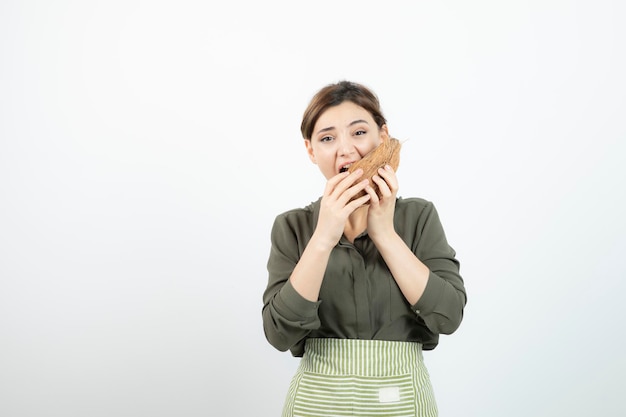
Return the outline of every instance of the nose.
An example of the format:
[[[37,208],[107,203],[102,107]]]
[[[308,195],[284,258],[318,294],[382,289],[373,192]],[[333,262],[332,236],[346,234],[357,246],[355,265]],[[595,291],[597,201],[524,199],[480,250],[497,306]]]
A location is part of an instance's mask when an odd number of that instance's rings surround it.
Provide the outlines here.
[[[355,149],[354,145],[352,141],[348,136],[344,135],[340,135],[337,137],[338,145],[338,152],[340,156],[344,156],[349,155],[355,151]]]

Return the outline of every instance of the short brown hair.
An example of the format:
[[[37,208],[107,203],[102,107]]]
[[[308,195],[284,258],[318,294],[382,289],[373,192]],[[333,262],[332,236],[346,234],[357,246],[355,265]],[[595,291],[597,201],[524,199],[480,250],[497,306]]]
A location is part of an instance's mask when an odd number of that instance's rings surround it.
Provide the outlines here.
[[[305,139],[310,139],[312,135],[315,124],[323,112],[329,108],[340,104],[346,101],[349,101],[363,108],[371,114],[375,122],[380,129],[387,122],[382,112],[378,98],[371,90],[360,84],[347,81],[342,81],[337,83],[327,85],[317,92],[307,107],[304,113],[301,125],[301,133]]]

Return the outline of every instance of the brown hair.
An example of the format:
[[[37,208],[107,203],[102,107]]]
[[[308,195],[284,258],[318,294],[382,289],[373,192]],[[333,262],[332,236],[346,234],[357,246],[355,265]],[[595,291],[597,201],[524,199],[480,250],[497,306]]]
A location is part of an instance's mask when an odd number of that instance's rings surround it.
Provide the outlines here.
[[[349,101],[363,108],[371,114],[375,122],[380,129],[387,122],[381,110],[379,101],[376,95],[366,87],[357,83],[346,81],[342,81],[337,83],[327,85],[317,92],[309,104],[304,113],[301,125],[301,133],[305,139],[310,139],[313,133],[314,126],[321,114],[329,108],[340,104],[346,101]]]

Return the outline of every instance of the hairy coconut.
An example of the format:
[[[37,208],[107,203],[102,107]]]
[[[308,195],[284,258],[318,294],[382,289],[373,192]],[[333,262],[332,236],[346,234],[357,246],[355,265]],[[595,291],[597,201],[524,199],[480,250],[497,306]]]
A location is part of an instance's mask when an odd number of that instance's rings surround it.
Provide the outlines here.
[[[349,172],[352,172],[359,168],[363,169],[363,174],[361,178],[368,178],[377,195],[382,198],[382,195],[377,184],[372,181],[372,177],[378,174],[378,169],[390,164],[394,171],[399,167],[401,143],[397,139],[384,135],[383,142],[367,154],[360,160],[350,166]],[[359,198],[367,193],[362,191],[351,199]]]

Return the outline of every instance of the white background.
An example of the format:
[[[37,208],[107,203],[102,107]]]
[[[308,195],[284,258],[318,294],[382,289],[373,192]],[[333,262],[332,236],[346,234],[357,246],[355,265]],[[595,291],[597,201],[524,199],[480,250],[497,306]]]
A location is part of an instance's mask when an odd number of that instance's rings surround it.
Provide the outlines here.
[[[271,225],[277,213],[308,204],[321,194],[325,179],[306,156],[299,130],[302,112],[315,90],[344,78],[366,84],[379,95],[392,135],[405,141],[399,173],[402,197],[419,196],[435,202],[452,246],[457,250],[469,296],[463,324],[453,336],[442,336],[439,348],[425,354],[442,416],[624,416],[626,248],[626,25],[626,6],[622,0],[450,1],[113,1],[4,1],[0,5],[0,415],[4,417],[41,416],[278,416],[298,360],[273,349],[263,338],[261,312]]]

